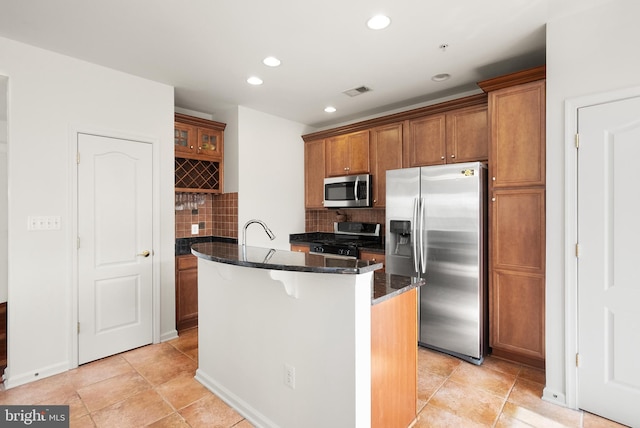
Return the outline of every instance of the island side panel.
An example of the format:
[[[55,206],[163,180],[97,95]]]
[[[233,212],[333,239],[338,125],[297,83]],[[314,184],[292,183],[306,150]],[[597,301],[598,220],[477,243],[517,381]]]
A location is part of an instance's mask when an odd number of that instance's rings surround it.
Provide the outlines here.
[[[373,272],[356,275],[279,271],[239,266],[198,259],[199,340],[199,365],[195,378],[256,425],[266,427],[369,427],[371,423],[371,292]],[[294,370],[293,387],[286,385],[287,366]]]
[[[414,422],[417,413],[417,290],[415,288],[371,307],[371,323],[372,337],[371,341],[372,381],[372,428],[406,428]]]

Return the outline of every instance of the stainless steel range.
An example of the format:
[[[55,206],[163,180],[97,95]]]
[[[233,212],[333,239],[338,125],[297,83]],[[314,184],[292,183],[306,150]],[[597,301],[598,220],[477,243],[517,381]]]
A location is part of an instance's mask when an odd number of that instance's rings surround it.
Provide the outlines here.
[[[377,223],[347,222],[334,222],[334,235],[330,236],[328,234],[321,239],[314,242],[310,245],[310,254],[319,254],[328,258],[341,259],[357,259],[359,255],[359,248],[369,246],[381,245],[381,225]]]

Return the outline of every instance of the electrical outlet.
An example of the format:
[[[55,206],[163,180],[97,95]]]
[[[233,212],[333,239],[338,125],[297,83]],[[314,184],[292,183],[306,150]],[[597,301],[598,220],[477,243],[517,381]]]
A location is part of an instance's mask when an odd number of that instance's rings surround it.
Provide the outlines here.
[[[197,224],[192,224],[191,227],[191,234],[194,235],[199,233],[199,225]]]
[[[292,389],[295,389],[295,367],[292,366],[288,364],[285,364],[284,369],[284,384]]]

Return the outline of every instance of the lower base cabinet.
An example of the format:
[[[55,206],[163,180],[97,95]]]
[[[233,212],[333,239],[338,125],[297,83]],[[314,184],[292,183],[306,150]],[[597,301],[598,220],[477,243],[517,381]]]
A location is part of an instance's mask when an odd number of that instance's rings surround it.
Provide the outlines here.
[[[197,327],[198,323],[198,292],[197,287],[198,283],[197,266],[197,257],[193,255],[176,256],[176,328],[178,332],[192,328]]]
[[[495,270],[492,274],[491,294],[491,339],[492,355],[543,369],[545,368],[545,352],[544,331],[545,327],[544,294],[545,280],[543,275],[512,271]]]
[[[382,269],[377,271],[378,272],[385,272],[384,263],[385,265],[385,254],[370,252],[364,251],[360,251],[359,258],[362,260],[366,260],[374,262],[382,263],[383,264],[383,268]]]

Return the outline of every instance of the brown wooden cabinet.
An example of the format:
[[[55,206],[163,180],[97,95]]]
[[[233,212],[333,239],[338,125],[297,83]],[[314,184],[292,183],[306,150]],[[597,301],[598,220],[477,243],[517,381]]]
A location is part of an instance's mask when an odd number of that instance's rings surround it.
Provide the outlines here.
[[[457,163],[479,161],[486,161],[488,158],[489,147],[488,138],[488,114],[486,106],[478,106],[455,110],[446,114],[446,163]]]
[[[491,142],[490,171],[494,188],[502,188],[516,186],[545,186],[545,81],[538,81],[490,92],[489,99],[491,122],[490,134]]]
[[[223,171],[224,131],[226,124],[176,113],[174,125],[175,179],[176,192],[223,193]]]
[[[324,194],[325,162],[325,150],[324,139],[306,142],[304,147],[305,197],[305,208],[323,208]]]
[[[545,368],[545,350],[544,318],[545,310],[545,247],[546,243],[545,208],[545,94],[544,67],[535,69],[478,83],[480,87],[488,91],[490,141],[489,164],[490,225],[489,236],[490,260],[490,346],[494,355],[538,367]]]
[[[408,133],[405,150],[405,164],[409,167],[423,166],[476,161],[484,161],[488,159],[488,138],[487,107],[482,105],[452,110],[445,113],[428,116],[407,121]]]
[[[384,272],[385,254],[381,253],[371,252],[372,251],[361,250],[359,254],[359,259],[364,260],[376,262],[383,263],[383,267],[380,271],[379,269],[378,272]]]
[[[176,112],[174,127],[174,147],[176,156],[188,156],[205,160],[220,160],[223,156],[223,133],[226,125],[222,123],[177,113]]]
[[[366,130],[328,138],[325,141],[325,145],[326,155],[325,159],[326,175],[327,177],[370,173],[369,158],[369,131]]]
[[[398,123],[385,126],[377,127],[370,130],[370,156],[371,172],[373,176],[373,208],[383,208],[386,204],[386,171],[396,169],[402,168],[403,123]]]
[[[433,165],[445,163],[446,141],[446,118],[445,114],[438,114],[408,121],[408,143],[404,151],[405,160],[404,164],[408,167],[413,167],[429,165]]]
[[[176,327],[179,332],[191,328],[196,327],[198,323],[198,292],[197,287],[198,283],[197,272],[197,257],[193,255],[182,255],[176,257]]]
[[[290,244],[290,250],[294,252],[302,252],[307,253],[311,250],[310,249],[309,245],[295,244]]]

